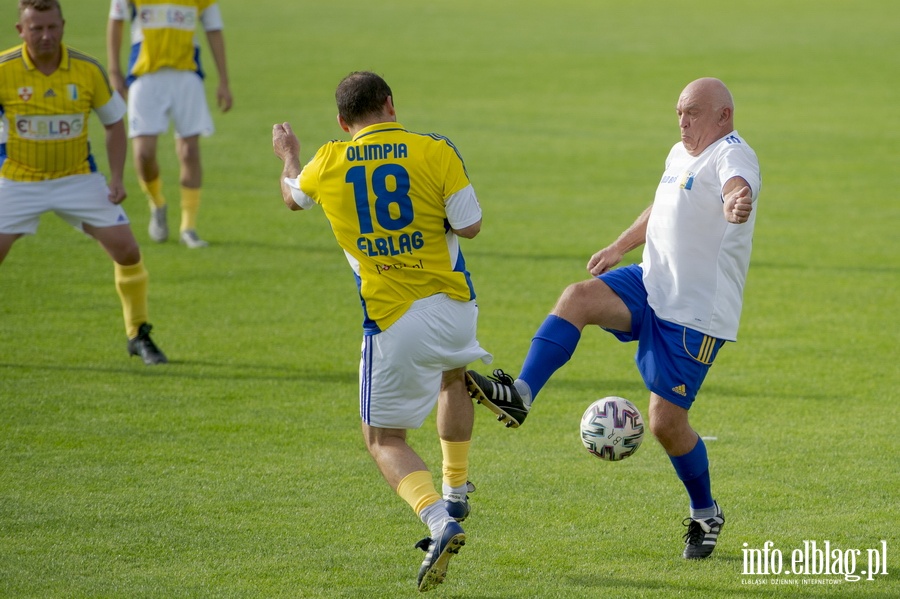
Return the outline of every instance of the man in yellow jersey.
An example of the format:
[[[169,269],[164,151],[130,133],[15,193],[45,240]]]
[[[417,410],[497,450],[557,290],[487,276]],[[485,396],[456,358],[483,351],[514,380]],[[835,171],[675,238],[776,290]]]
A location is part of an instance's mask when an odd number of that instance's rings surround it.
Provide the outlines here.
[[[443,581],[450,558],[466,541],[460,522],[469,515],[468,492],[475,490],[468,482],[469,449],[475,413],[465,385],[465,366],[478,358],[488,364],[492,358],[476,341],[477,315],[474,290],[459,245],[459,237],[472,238],[481,230],[482,212],[460,156],[450,140],[437,135],[412,133],[397,123],[391,89],[381,77],[371,72],[354,72],[341,81],[336,92],[339,125],[353,139],[326,143],[301,170],[299,141],[287,122],[273,127],[273,151],[283,162],[281,189],[285,204],[294,211],[321,206],[357,280],[364,313],[360,376],[360,406],[363,435],[369,451],[388,483],[414,510],[432,534],[416,545],[427,552],[418,574],[418,589],[425,592]],[[406,443],[406,430],[420,427],[435,406],[443,459],[443,496],[438,494],[425,462]]]
[[[123,180],[127,141],[124,122],[125,102],[112,87],[102,66],[94,59],[62,43],[64,22],[58,0],[19,0],[18,33],[25,43],[0,53],[0,206],[0,264],[4,260],[14,242],[23,235],[36,233],[41,214],[52,211],[99,242],[115,262],[115,284],[122,303],[130,355],[140,356],[147,365],[167,362],[166,358],[150,337],[151,325],[147,323],[148,307],[148,275],[127,217],[120,204],[126,197]],[[109,184],[99,171],[89,150],[87,121],[92,109],[106,129],[106,143],[110,172]]]
[[[167,209],[157,156],[158,136],[166,132],[171,120],[175,129],[176,152],[180,165],[180,194],[181,204],[180,241],[189,248],[200,248],[209,245],[197,235],[196,224],[200,203],[202,172],[199,137],[213,134],[214,128],[205,95],[199,45],[194,33],[199,23],[204,28],[218,74],[217,104],[224,113],[232,108],[232,100],[227,69],[222,17],[216,0],[112,0],[107,31],[108,68],[113,85],[128,101],[129,136],[133,139],[134,159],[140,186],[149,200],[151,211],[149,234],[154,241],[165,242],[169,235]],[[126,74],[120,69],[120,54],[125,20],[131,21],[131,50]]]

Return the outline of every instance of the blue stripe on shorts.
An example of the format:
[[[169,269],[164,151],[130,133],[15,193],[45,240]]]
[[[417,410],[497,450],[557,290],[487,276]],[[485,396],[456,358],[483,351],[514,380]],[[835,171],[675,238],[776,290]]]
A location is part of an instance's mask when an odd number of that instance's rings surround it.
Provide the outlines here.
[[[359,386],[360,400],[360,414],[361,418],[366,424],[370,424],[371,400],[372,360],[372,342],[370,336],[364,336],[361,353],[360,376]]]

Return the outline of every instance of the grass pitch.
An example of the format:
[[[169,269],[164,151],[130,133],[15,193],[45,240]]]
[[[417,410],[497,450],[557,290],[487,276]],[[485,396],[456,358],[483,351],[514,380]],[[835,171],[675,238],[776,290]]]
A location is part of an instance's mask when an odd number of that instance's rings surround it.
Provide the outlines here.
[[[610,465],[585,453],[576,434],[581,411],[598,396],[622,395],[646,411],[647,397],[631,360],[635,348],[588,330],[574,358],[545,388],[524,428],[506,431],[479,407],[471,464],[473,514],[466,526],[468,542],[434,597],[897,597],[900,542],[898,446],[900,210],[893,194],[900,185],[899,5],[894,0],[762,2],[453,2],[305,3],[265,0],[223,3],[235,109],[216,118],[218,133],[203,142],[206,177],[200,231],[213,245],[199,252],[147,239],[148,213],[130,167],[128,208],[151,274],[151,322],[172,364],[149,369],[127,355],[110,263],[94,243],[47,215],[37,236],[17,242],[0,274],[0,597],[413,597],[421,553],[412,546],[426,530],[383,482],[360,439],[356,400],[356,373],[361,317],[352,277],[321,213],[291,214],[280,205],[270,125],[288,119],[300,134],[306,160],[320,144],[342,134],[334,121],[333,86],[350,70],[375,69],[392,85],[402,125],[449,136],[461,150],[485,211],[484,232],[463,246],[481,304],[480,339],[502,368],[517,373],[532,335],[565,285],[585,277],[587,257],[622,232],[651,200],[667,150],[678,137],[673,105],[684,84],[700,76],[720,76],[735,94],[737,128],[759,153],[764,180],[740,340],[723,349],[691,414],[694,425],[709,441],[714,492],[728,519],[714,558],[696,564],[679,558],[687,498],[660,446],[649,437],[634,457]],[[748,575],[745,557],[769,541],[789,566],[793,551],[828,542],[845,557],[860,549],[858,572],[873,549],[885,548],[886,572],[854,582],[841,575]],[[70,0],[65,6],[67,42],[103,58],[106,0]],[[439,453],[432,419],[410,439],[438,475]],[[160,142],[165,188],[177,207],[176,168],[170,141]],[[7,46],[14,45],[15,8],[6,6]],[[105,165],[100,127],[93,121],[95,152]]]

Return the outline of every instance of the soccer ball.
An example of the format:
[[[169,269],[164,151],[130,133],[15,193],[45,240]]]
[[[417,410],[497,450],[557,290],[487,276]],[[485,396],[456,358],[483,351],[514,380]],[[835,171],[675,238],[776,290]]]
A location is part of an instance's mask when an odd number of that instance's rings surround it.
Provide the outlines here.
[[[609,461],[618,461],[628,457],[635,453],[642,442],[644,431],[643,418],[636,406],[624,398],[612,396],[596,400],[590,405],[583,414],[580,425],[582,443],[589,452],[598,458]]]

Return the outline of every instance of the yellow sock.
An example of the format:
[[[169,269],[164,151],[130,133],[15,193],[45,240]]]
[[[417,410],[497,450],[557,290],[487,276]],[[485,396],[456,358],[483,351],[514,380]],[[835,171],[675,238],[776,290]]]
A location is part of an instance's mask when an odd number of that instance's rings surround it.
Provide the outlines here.
[[[414,510],[418,516],[423,509],[441,500],[441,496],[436,492],[430,472],[426,470],[422,471],[414,471],[402,479],[398,485],[397,490],[397,494],[407,502]]]
[[[196,222],[200,204],[200,188],[189,188],[181,186],[181,222],[180,231],[196,229]]]
[[[143,323],[148,321],[148,273],[141,260],[136,265],[126,266],[115,263],[115,285],[121,301],[127,337],[131,339],[137,336],[139,326]]]
[[[441,444],[443,456],[443,482],[454,488],[458,488],[466,485],[468,478],[468,458],[471,441],[459,442],[453,442],[441,440]]]
[[[162,182],[160,178],[147,182],[144,181],[139,178],[139,183],[140,187],[146,196],[152,208],[153,207],[159,208],[166,205],[166,200],[162,192]]]

